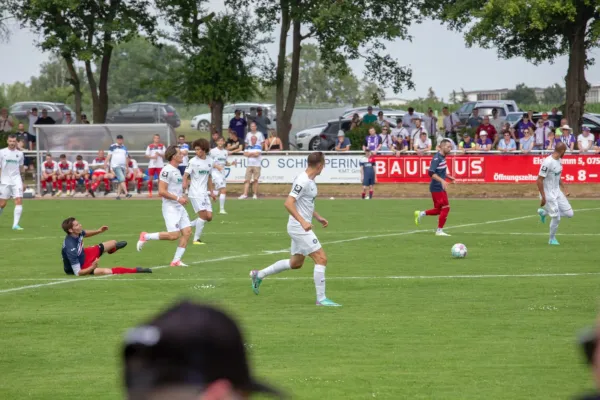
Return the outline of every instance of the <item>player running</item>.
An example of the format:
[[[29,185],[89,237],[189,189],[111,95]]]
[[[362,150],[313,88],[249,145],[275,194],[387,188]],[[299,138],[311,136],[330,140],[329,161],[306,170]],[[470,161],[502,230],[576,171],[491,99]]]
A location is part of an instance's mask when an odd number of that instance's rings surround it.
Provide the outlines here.
[[[106,196],[110,191],[110,180],[115,177],[104,167],[106,161],[106,157],[104,155],[104,150],[99,150],[98,155],[92,162],[89,166],[93,170],[92,177],[92,183],[91,187],[88,192],[95,198],[95,191],[103,180],[105,186],[105,190],[104,195]]]
[[[366,148],[365,152],[365,156],[360,159],[361,173],[361,181],[363,185],[362,199],[368,200],[373,198],[373,190],[376,183],[375,161],[370,150]],[[367,198],[366,193],[368,187],[369,191],[369,195]]]
[[[58,170],[58,190],[56,196],[58,197],[62,196],[63,192],[62,188],[64,182],[66,191],[66,195],[69,196],[71,195],[71,182],[75,180],[72,179],[73,175],[73,168],[71,162],[68,161],[65,154],[61,154],[59,157]],[[73,189],[74,192],[74,186]]]
[[[150,240],[168,240],[170,241],[179,240],[179,244],[176,250],[175,255],[170,265],[173,267],[186,267],[187,265],[180,261],[185,252],[191,233],[191,224],[185,206],[187,200],[183,195],[183,180],[178,168],[182,160],[182,155],[177,146],[173,145],[168,147],[165,153],[165,157],[169,163],[160,171],[159,186],[159,196],[162,197],[162,211],[165,222],[167,228],[167,232],[161,232],[151,233],[141,232],[137,246],[137,250],[141,251],[146,242]]]
[[[90,176],[89,171],[89,165],[87,161],[85,161],[81,155],[77,155],[75,163],[73,165],[73,174],[75,179],[75,183],[73,187],[72,196],[76,195],[75,194],[76,182],[79,180],[83,180],[85,186],[85,190],[86,196],[89,194],[88,191],[90,188],[89,180]]]
[[[56,195],[55,194],[57,184],[58,164],[52,158],[51,154],[47,154],[45,162],[43,163],[42,180],[42,187],[43,191],[42,196],[45,196],[48,192],[47,183],[52,183],[51,192],[52,196]]]
[[[317,298],[316,305],[321,306],[341,306],[328,299],[325,294],[325,272],[327,261],[327,257],[313,230],[312,219],[315,218],[325,229],[329,222],[315,211],[314,201],[317,195],[317,187],[314,180],[322,171],[325,165],[325,159],[322,152],[313,152],[308,157],[308,168],[294,180],[291,191],[284,205],[290,215],[288,221],[287,230],[291,240],[291,255],[290,259],[281,260],[262,270],[254,270],[250,272],[252,283],[252,288],[255,294],[259,295],[259,288],[264,278],[270,275],[275,274],[291,269],[298,269],[302,267],[307,255],[315,261],[314,274],[314,280]]]
[[[197,220],[192,221],[192,225],[196,227],[192,244],[199,245],[205,244],[200,239],[205,223],[212,221],[212,212],[211,197],[214,202],[213,185],[211,175],[213,168],[213,161],[211,157],[207,156],[209,149],[209,142],[205,139],[199,139],[193,142],[192,147],[194,149],[196,156],[190,160],[183,177],[183,186],[186,190],[189,186],[188,196],[195,212],[198,216]],[[191,178],[191,185],[188,184]]]
[[[573,210],[567,199],[568,193],[561,179],[562,168],[561,159],[567,150],[567,146],[562,142],[558,142],[552,154],[545,158],[541,166],[536,183],[540,193],[541,203],[538,212],[542,223],[545,223],[546,216],[551,216],[549,243],[551,245],[560,245],[556,238],[556,234],[560,221],[561,217],[572,218],[574,214]]]
[[[13,221],[12,230],[24,230],[19,225],[20,218],[22,213],[23,184],[20,173],[24,172],[24,153],[17,149],[17,136],[10,134],[7,140],[8,147],[0,150],[0,216],[6,206],[8,199],[13,198],[15,203],[13,215]]]
[[[447,178],[454,182],[455,178],[447,173],[447,169],[446,156],[453,150],[452,142],[448,139],[443,139],[439,146],[439,152],[435,154],[430,164],[428,171],[429,176],[431,177],[430,190],[435,208],[424,211],[415,211],[414,215],[416,225],[418,226],[422,217],[427,216],[439,215],[436,236],[451,236],[443,231],[450,209],[448,198],[446,190],[448,185]]]
[[[149,160],[148,167],[148,197],[152,197],[153,183],[157,176],[161,171],[164,165],[163,158],[166,156],[165,147],[160,141],[160,135],[156,134],[153,137],[153,142],[147,147],[145,155]]]
[[[226,173],[225,168],[233,165],[237,165],[237,160],[230,163],[227,160],[229,153],[224,147],[226,142],[222,136],[217,139],[217,147],[210,150],[209,154],[213,161],[212,180],[214,187],[214,197],[219,193],[220,214],[227,214],[224,207],[226,198]]]
[[[62,222],[62,228],[67,235],[64,240],[62,248],[62,255],[64,266],[64,272],[69,275],[81,276],[88,275],[104,275],[138,273],[152,273],[152,269],[139,267],[135,268],[113,267],[115,268],[98,268],[99,259],[105,251],[111,254],[126,246],[128,242],[111,240],[91,247],[83,248],[83,238],[95,236],[108,230],[108,226],[103,226],[97,230],[87,231],[83,230],[82,225],[74,217],[70,217]]]

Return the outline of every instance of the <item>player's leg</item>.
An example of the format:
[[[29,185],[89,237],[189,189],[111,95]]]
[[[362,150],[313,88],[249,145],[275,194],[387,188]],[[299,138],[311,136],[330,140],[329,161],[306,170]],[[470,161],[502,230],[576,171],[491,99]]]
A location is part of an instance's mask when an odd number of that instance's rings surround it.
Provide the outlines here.
[[[181,214],[179,210],[174,210],[167,208],[163,208],[163,218],[164,218],[167,230],[166,232],[155,232],[153,233],[141,232],[137,245],[137,250],[140,252],[147,241],[155,240],[172,241],[180,239],[181,233],[179,232],[183,229],[179,225]]]
[[[365,184],[366,179],[365,181],[363,178],[363,188],[361,197],[362,199],[366,199],[367,187]]]
[[[104,194],[105,196],[111,192],[112,188],[112,180],[115,179],[115,175],[113,173],[109,172],[108,172],[104,175],[104,179],[103,179],[105,187],[105,191]]]
[[[56,195],[55,194],[58,188],[57,177],[57,175],[56,174],[52,174],[51,179],[52,177],[52,186],[53,192],[52,190],[52,195]]]
[[[61,175],[60,173],[56,179],[57,181],[57,187],[56,196],[58,197],[62,196],[63,192],[63,185],[65,177],[65,175],[61,173]]]
[[[204,198],[198,199],[190,199],[194,210],[199,217],[193,221],[192,225],[195,226],[195,230],[193,240],[193,244],[198,245],[205,244],[200,240],[204,227],[205,223],[212,221],[212,206],[209,198],[207,194]]]
[[[443,229],[447,220],[450,209],[449,201],[448,199],[447,192],[443,191],[444,192],[438,192],[437,196],[438,198],[437,205],[440,210],[438,221],[438,227],[436,233],[437,236],[450,236],[443,231]]]
[[[122,241],[110,240],[111,241],[103,242],[102,244],[104,251],[108,253],[108,254],[112,254],[121,249],[127,246],[127,242],[126,241]]]
[[[371,199],[373,198],[374,188],[374,179],[370,179],[369,192],[369,199]]]
[[[143,181],[143,173],[140,171],[139,170],[136,174],[137,192],[139,194],[141,194],[141,192]]]
[[[84,186],[86,191],[90,189],[90,177],[89,173],[84,173],[86,174],[82,174],[82,177],[84,181]]]
[[[224,187],[219,190],[219,200],[220,210],[220,214],[227,214],[225,210],[226,194],[226,188]]]
[[[44,172],[42,172],[42,177],[41,181],[42,191],[43,191],[42,196],[43,196],[48,193],[47,187],[47,183],[49,180],[49,176]]]
[[[12,196],[15,202],[15,207],[13,213],[13,223],[12,230],[24,230],[19,225],[19,224],[23,209],[22,203],[23,193],[23,189],[21,185],[12,186]]]
[[[155,175],[159,173],[158,169],[156,168],[149,168],[148,171],[148,177],[149,175],[148,182],[148,197],[152,197],[153,182],[155,178]]]
[[[316,292],[317,299],[316,304],[320,306],[340,306],[340,305],[330,300],[326,297],[325,288],[325,273],[327,262],[327,257],[324,250],[322,248],[308,255],[313,259],[315,265],[313,275]]]
[[[181,234],[177,248],[173,259],[170,266],[188,266],[180,261],[186,250],[190,237],[192,233],[191,224],[186,210],[183,207],[181,211],[179,216],[178,225],[181,230]]]
[[[7,204],[8,196],[8,185],[1,185],[0,183],[0,215],[2,215],[3,211]]]
[[[438,192],[431,192],[432,200],[435,206],[431,209],[423,211],[416,211],[414,212],[415,218],[415,224],[418,226],[420,222],[422,217],[429,216],[440,215],[441,211],[441,207],[439,207],[438,202]]]
[[[546,203],[544,209],[546,213],[551,219],[549,230],[549,244],[556,245],[560,244],[556,239],[556,235],[561,218],[558,200],[557,196],[550,196],[546,195]]]
[[[253,191],[253,199],[257,199],[258,195],[259,181],[259,179],[261,175],[261,167],[253,167],[255,168],[254,171],[253,176],[254,174]]]

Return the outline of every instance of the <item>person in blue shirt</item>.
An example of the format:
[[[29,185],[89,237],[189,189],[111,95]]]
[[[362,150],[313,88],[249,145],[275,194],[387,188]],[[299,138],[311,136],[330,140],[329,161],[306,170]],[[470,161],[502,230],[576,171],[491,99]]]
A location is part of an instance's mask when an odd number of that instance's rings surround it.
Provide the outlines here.
[[[361,172],[361,181],[363,185],[362,199],[372,199],[374,191],[373,190],[376,183],[375,162],[373,155],[371,151],[367,149],[365,152],[365,156],[360,160]],[[369,195],[370,196],[366,197],[366,193],[367,187],[369,190]]]
[[[122,135],[117,135],[116,142],[109,147],[108,156],[105,161],[104,169],[108,171],[109,165],[119,183],[117,190],[117,195],[116,199],[120,201],[120,194],[122,190],[127,199],[133,197],[128,192],[126,180],[129,157],[128,151],[124,143],[124,139]]]
[[[450,236],[443,231],[450,209],[448,198],[446,190],[448,185],[446,178],[455,181],[454,177],[448,174],[447,169],[446,157],[452,150],[452,143],[447,139],[443,139],[439,146],[440,150],[433,158],[428,169],[428,173],[431,178],[430,186],[430,190],[434,204],[434,208],[426,211],[414,211],[416,225],[418,226],[422,217],[429,216],[438,215],[438,227],[436,232],[436,236]]]
[[[242,139],[245,138],[245,130],[247,126],[247,120],[242,117],[241,116],[241,110],[237,109],[236,111],[235,109],[235,114],[234,118],[231,119],[229,123],[229,128],[237,134],[237,137]]]
[[[62,228],[67,235],[64,240],[62,248],[62,256],[64,267],[64,272],[69,275],[81,276],[90,275],[104,275],[138,273],[151,273],[152,269],[139,267],[135,268],[113,267],[115,268],[98,268],[100,258],[105,251],[111,254],[126,246],[128,242],[111,240],[91,247],[83,248],[83,242],[84,238],[95,236],[108,230],[108,226],[103,226],[97,230],[85,231],[80,223],[73,217],[69,217],[63,221]]]

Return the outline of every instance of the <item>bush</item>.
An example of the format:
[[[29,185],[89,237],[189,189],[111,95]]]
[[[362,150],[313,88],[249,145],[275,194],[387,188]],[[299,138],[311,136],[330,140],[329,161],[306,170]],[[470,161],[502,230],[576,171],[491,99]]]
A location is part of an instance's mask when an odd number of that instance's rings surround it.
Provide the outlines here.
[[[0,132],[0,148],[3,148],[7,146],[7,140],[9,135],[13,133],[11,132]]]
[[[371,127],[375,127],[377,134],[381,133],[381,126],[378,124],[360,124],[359,126],[347,132],[346,133],[346,137],[350,140],[351,144],[351,150],[361,150],[365,140],[369,133],[368,132]]]

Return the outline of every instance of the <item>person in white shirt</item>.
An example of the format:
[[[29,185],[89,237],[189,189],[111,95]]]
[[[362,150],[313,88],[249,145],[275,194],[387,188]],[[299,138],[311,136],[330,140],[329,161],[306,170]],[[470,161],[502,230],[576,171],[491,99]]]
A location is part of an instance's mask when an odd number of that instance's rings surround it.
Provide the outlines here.
[[[178,140],[178,145],[183,157],[183,161],[182,162],[179,166],[180,173],[183,175],[188,165],[189,159],[188,152],[189,154],[189,146],[186,142],[185,135],[179,135]]]
[[[429,139],[426,132],[421,132],[418,139],[414,141],[413,150],[417,152],[418,155],[422,155],[425,154],[431,150],[432,146],[432,142],[430,138]]]
[[[111,191],[110,182],[115,176],[106,169],[105,170],[106,159],[104,155],[104,150],[99,150],[98,155],[92,162],[89,166],[93,170],[92,177],[92,183],[89,191],[87,192],[95,198],[95,191],[103,181],[104,182],[105,190],[104,194],[105,196]]]
[[[47,187],[48,183],[51,183],[51,192],[53,197],[57,188],[58,163],[53,160],[51,154],[46,154],[45,161],[42,165],[42,182],[41,180],[42,188],[42,197],[49,193],[49,191]]]
[[[291,239],[291,258],[281,260],[262,270],[254,270],[250,272],[253,292],[258,295],[260,286],[263,280],[268,276],[292,269],[298,269],[303,266],[306,256],[312,258],[315,264],[313,275],[317,298],[316,306],[341,306],[326,297],[325,290],[325,271],[327,263],[327,256],[313,230],[312,219],[316,219],[325,229],[329,222],[315,211],[315,201],[318,192],[315,178],[320,175],[325,166],[325,158],[322,152],[313,152],[308,157],[308,168],[294,180],[291,191],[284,204],[286,209],[290,215],[288,220],[287,231]]]
[[[401,140],[406,140],[410,137],[410,133],[407,129],[402,126],[402,119],[398,117],[397,122],[397,127],[391,130],[391,135]]]
[[[191,223],[196,227],[192,244],[199,245],[205,244],[200,239],[205,223],[212,221],[212,208],[211,199],[214,201],[212,174],[214,160],[208,154],[210,146],[209,142],[205,139],[199,139],[193,142],[192,147],[195,152],[196,156],[190,160],[183,176],[183,183],[184,189],[188,189],[188,196],[195,212],[198,218]]]
[[[246,147],[244,154],[247,158],[247,162],[246,169],[244,187],[244,193],[238,199],[246,199],[248,196],[249,187],[251,182],[253,182],[253,199],[257,199],[259,182],[261,171],[261,163],[262,159],[261,155],[262,151],[262,146],[258,142],[258,138],[255,136],[251,136],[250,145]]]
[[[432,108],[429,108],[427,113],[423,118],[423,124],[425,128],[432,136],[436,134],[437,130],[437,125],[438,119],[435,115]]]
[[[62,195],[62,191],[63,183],[65,184],[66,191],[66,195],[69,196],[71,195],[71,186],[73,186],[73,192],[74,190],[75,182],[74,180],[72,163],[67,160],[66,154],[62,154],[59,156],[58,171],[58,179],[57,177],[58,185],[58,190],[56,196],[59,197]]]
[[[152,197],[153,182],[156,178],[160,172],[164,165],[163,159],[165,156],[165,145],[160,142],[160,135],[156,134],[153,137],[153,142],[147,147],[145,155],[149,160],[148,167],[148,197]]]
[[[453,113],[449,111],[448,107],[443,107],[442,112],[444,116],[443,120],[443,124],[446,137],[456,136],[456,140],[459,141],[456,133],[459,125],[460,125],[460,120],[457,114]]]
[[[137,193],[141,195],[141,191],[144,175],[143,171],[139,167],[138,163],[134,158],[129,158],[127,169],[126,185],[135,180],[136,182]]]
[[[229,153],[224,147],[226,142],[222,136],[217,139],[217,147],[210,150],[209,154],[213,161],[212,180],[214,187],[214,195],[219,195],[220,210],[220,214],[227,214],[224,207],[226,198],[226,180],[227,174],[226,167],[237,165],[237,160],[232,163],[227,161]]]
[[[265,140],[265,138],[262,132],[258,131],[257,130],[257,125],[255,122],[251,122],[250,125],[250,129],[247,134],[245,140],[245,145],[247,146],[251,144],[251,140],[254,136],[256,139],[256,144],[261,146],[262,148],[263,143]]]
[[[112,144],[109,149],[107,158],[105,162],[105,170],[109,164],[110,168],[119,183],[117,190],[117,195],[116,200],[120,200],[120,194],[122,190],[126,198],[130,198],[133,196],[128,193],[127,183],[126,181],[129,158],[128,150],[124,144],[124,140],[123,136],[119,134],[116,138],[116,143]]]
[[[0,216],[7,204],[7,199],[14,198],[15,206],[13,213],[13,219],[12,230],[24,230],[19,225],[20,218],[22,213],[23,183],[21,175],[24,171],[24,153],[17,149],[17,136],[10,134],[7,140],[8,147],[0,150]]]
[[[73,173],[75,181],[82,180],[85,186],[86,192],[86,198],[89,194],[88,191],[90,188],[90,184],[89,180],[90,176],[89,171],[89,165],[87,161],[85,161],[81,155],[77,155],[76,160],[73,164]],[[75,187],[73,187],[72,197],[75,193]]]
[[[592,135],[589,126],[582,126],[582,133],[578,135],[577,141],[578,145],[578,150],[583,153],[592,153],[594,148],[594,135]]]
[[[38,118],[39,118],[38,111],[37,107],[33,107],[32,109],[27,111],[27,115],[29,123],[28,126],[28,132],[32,134],[35,134],[34,125]]]
[[[415,127],[411,132],[409,140],[410,142],[411,148],[414,148],[414,144],[419,138],[422,133],[428,134],[427,130],[422,126],[422,122],[420,118],[416,117],[415,122]]]
[[[185,206],[188,202],[187,198],[183,195],[183,179],[179,171],[178,167],[182,160],[182,155],[177,145],[171,145],[165,151],[164,156],[168,163],[160,172],[158,191],[159,196],[162,198],[162,213],[165,221],[167,232],[158,232],[152,233],[142,232],[137,243],[137,250],[141,251],[147,241],[152,240],[165,240],[172,241],[179,240],[178,246],[170,266],[175,267],[183,267],[188,266],[181,261],[185,251],[192,232],[191,225]]]
[[[565,143],[559,141],[556,145],[553,153],[544,159],[539,172],[537,182],[537,187],[539,191],[541,200],[541,207],[537,210],[542,223],[545,223],[546,216],[551,216],[549,245],[560,245],[556,238],[556,234],[560,221],[561,217],[565,217],[570,218],[574,216],[573,210],[567,199],[568,193],[563,184],[561,179],[562,167],[561,160],[568,148]]]
[[[409,130],[410,131],[414,130],[416,127],[416,121],[419,120],[420,122],[420,117],[419,117],[415,114],[414,113],[414,108],[410,107],[408,109],[408,113],[403,116],[402,119],[402,126]]]
[[[537,125],[534,136],[534,145],[533,150],[544,150],[544,146],[545,142],[548,137],[553,131],[552,126],[545,124],[543,120],[541,119],[537,121]],[[550,122],[552,121],[547,121]]]
[[[0,110],[0,132],[11,132],[14,126],[14,122],[12,116],[8,115],[8,111],[5,107]]]

